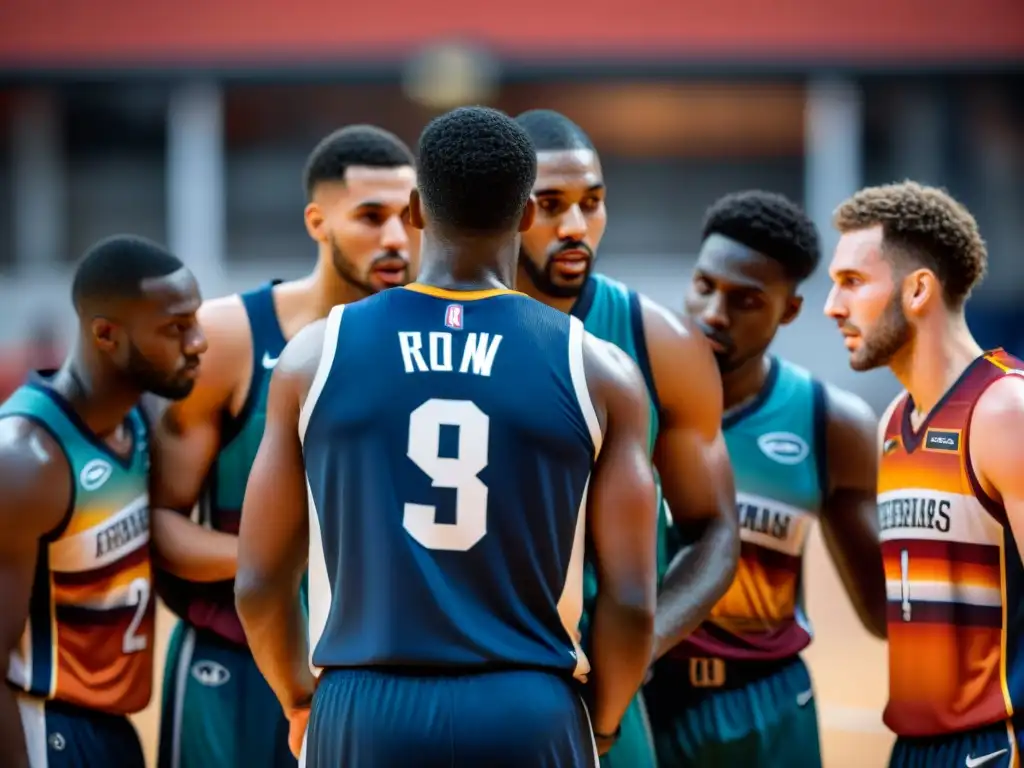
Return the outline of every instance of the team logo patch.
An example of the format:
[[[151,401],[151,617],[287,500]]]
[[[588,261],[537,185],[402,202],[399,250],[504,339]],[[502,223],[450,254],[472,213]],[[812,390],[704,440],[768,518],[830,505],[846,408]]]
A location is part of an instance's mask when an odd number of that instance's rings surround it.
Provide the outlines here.
[[[191,675],[201,684],[208,687],[220,687],[229,681],[231,677],[230,673],[224,666],[213,660],[201,660],[194,663],[191,668]]]
[[[105,484],[112,474],[112,465],[107,461],[100,459],[93,459],[86,464],[81,470],[79,478],[80,483],[84,490],[88,491],[92,491],[96,490]]]
[[[446,327],[456,330],[461,330],[463,327],[463,319],[464,307],[460,304],[449,304],[446,309],[445,316],[445,323]]]
[[[929,429],[926,434],[925,441],[925,448],[928,450],[939,451],[958,452],[960,448],[960,431],[956,430],[951,430]]]
[[[758,446],[764,455],[778,463],[786,465],[795,465],[805,460],[809,454],[809,445],[799,436],[789,432],[774,432],[761,435],[757,441]]]

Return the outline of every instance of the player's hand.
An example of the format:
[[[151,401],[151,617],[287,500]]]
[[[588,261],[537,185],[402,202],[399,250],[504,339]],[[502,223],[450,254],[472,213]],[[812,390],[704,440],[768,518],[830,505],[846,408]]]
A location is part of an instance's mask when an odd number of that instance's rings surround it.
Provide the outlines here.
[[[299,759],[302,747],[303,740],[306,733],[311,710],[309,704],[304,706],[295,708],[286,714],[289,722],[289,731],[288,742],[290,750],[295,758]]]

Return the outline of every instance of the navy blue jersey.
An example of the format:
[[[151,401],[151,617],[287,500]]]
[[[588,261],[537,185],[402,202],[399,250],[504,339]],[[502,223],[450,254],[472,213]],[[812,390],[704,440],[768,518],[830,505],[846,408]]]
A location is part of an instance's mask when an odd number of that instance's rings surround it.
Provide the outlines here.
[[[313,667],[398,666],[435,667],[455,672],[502,667],[538,668],[583,675],[589,666],[578,646],[586,492],[602,435],[583,374],[583,323],[520,294],[502,290],[451,292],[416,284],[333,309],[328,320],[321,362],[299,419],[310,498],[309,628]]]

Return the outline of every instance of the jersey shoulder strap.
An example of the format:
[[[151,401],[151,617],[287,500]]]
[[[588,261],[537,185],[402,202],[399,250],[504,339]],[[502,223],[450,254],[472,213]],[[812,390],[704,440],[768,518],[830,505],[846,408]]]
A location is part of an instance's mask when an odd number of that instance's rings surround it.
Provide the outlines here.
[[[647,346],[642,311],[641,295],[619,281],[601,274],[592,274],[570,313],[583,321],[586,330],[601,339],[610,342],[624,351],[636,362],[644,377],[654,413],[661,412]]]
[[[305,400],[300,411],[298,426],[300,441],[304,439],[309,420],[333,368],[337,352],[340,328],[345,305],[337,305],[330,310],[325,324],[323,343],[318,364]]]

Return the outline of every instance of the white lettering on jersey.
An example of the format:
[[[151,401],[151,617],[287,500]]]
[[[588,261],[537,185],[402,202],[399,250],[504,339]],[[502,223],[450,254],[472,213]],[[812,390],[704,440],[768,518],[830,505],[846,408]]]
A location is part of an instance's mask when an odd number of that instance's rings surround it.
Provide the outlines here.
[[[430,332],[428,336],[428,354],[425,358],[423,352],[424,345],[423,334],[417,331],[398,333],[399,342],[405,373],[428,372],[453,372],[453,341],[452,334],[447,332]],[[464,340],[458,373],[467,374],[490,377],[496,354],[503,337],[499,334],[480,333],[472,332],[464,335],[458,335],[456,343]]]

